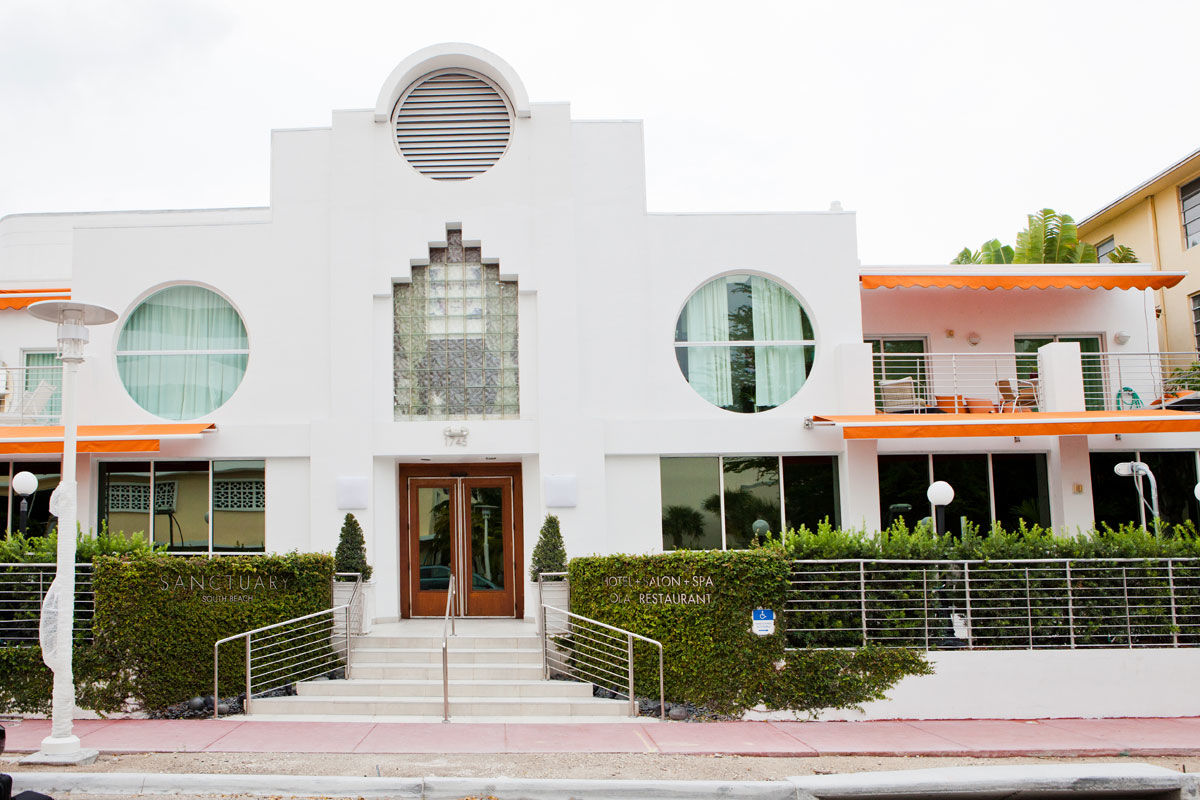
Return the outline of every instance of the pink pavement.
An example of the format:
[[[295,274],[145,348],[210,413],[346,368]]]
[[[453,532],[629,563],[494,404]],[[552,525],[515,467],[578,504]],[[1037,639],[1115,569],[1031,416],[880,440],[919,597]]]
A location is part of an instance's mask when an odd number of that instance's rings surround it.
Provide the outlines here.
[[[700,723],[433,723],[264,721],[231,719],[213,720],[79,720],[73,728],[83,747],[99,749],[103,753],[184,752],[343,753],[531,753],[568,752],[785,756],[851,755],[898,756],[1200,756],[1200,717],[1176,718],[1048,719],[1030,720],[911,720],[844,722],[743,721]],[[9,752],[34,752],[51,727],[48,719],[31,719],[6,726]]]

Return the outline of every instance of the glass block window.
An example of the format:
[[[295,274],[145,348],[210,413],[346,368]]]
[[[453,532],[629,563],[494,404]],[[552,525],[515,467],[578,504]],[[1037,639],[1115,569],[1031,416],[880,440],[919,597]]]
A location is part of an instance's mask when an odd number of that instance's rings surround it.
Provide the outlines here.
[[[484,263],[479,246],[464,246],[461,231],[450,230],[446,247],[431,247],[428,266],[413,266],[411,283],[394,285],[394,370],[395,414],[397,419],[468,419],[513,418],[518,417],[518,329],[516,281],[501,281],[496,263]]]

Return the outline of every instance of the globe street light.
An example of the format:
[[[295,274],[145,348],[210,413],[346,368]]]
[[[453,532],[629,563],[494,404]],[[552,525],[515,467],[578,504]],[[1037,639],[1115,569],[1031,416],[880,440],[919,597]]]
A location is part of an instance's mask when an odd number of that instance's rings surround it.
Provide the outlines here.
[[[28,496],[36,492],[39,482],[35,475],[27,471],[23,471],[14,475],[11,486],[14,492],[21,497],[20,506],[19,531],[23,536],[26,532],[28,517]]]
[[[951,485],[944,481],[934,481],[927,489],[927,498],[934,507],[935,513],[935,536],[945,532],[945,506],[953,501],[955,494]]]
[[[1139,511],[1142,530],[1146,530],[1145,508],[1146,504],[1141,483],[1142,477],[1146,477],[1150,480],[1151,496],[1151,510],[1154,521],[1156,538],[1160,535],[1159,507],[1156,480],[1148,465],[1140,461],[1117,463],[1114,467],[1114,473],[1119,476],[1126,477],[1133,477],[1139,498]]]
[[[77,513],[76,461],[77,454],[76,379],[79,365],[83,360],[83,349],[89,338],[86,326],[110,323],[117,319],[116,313],[104,307],[68,301],[42,301],[30,305],[27,310],[33,317],[57,323],[58,356],[62,364],[62,396],[63,454],[60,483],[51,495],[50,509],[58,521],[56,576],[43,601],[39,636],[44,663],[53,671],[51,734],[42,740],[40,751],[29,758],[30,762],[81,763],[93,761],[98,751],[81,749],[79,738],[72,733],[75,702],[72,666],[72,641],[74,608]]]

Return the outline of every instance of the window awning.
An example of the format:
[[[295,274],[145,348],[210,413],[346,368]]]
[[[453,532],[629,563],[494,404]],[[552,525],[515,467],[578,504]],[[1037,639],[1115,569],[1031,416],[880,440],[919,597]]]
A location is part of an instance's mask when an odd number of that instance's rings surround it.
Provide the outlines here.
[[[1031,412],[980,414],[935,414],[931,413],[813,416],[814,424],[829,424],[841,426],[844,439],[945,438],[954,437],[1115,434],[1200,432],[1200,413],[1153,409],[1140,409],[1114,412],[1100,411],[1063,413]]]
[[[860,282],[863,289],[906,288],[1008,289],[1160,289],[1174,287],[1186,276],[1186,272],[1174,271],[1114,269],[1110,267],[1067,268],[1054,270],[1036,269],[1014,269],[1009,267],[966,266],[955,268],[923,269],[873,269],[860,271]]]
[[[0,289],[0,310],[11,309],[23,309],[33,303],[45,300],[71,300],[70,289],[66,288],[39,288],[35,289]]]
[[[199,439],[203,433],[217,428],[213,423],[165,423],[141,425],[84,425],[78,427],[77,448],[79,453],[128,453],[157,452],[163,440]],[[0,455],[61,454],[63,450],[64,427],[60,426],[0,426]]]

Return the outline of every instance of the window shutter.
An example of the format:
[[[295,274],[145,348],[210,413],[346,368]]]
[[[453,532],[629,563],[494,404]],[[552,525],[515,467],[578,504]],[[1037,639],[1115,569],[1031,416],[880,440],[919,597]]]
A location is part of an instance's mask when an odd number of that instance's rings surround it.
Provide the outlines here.
[[[502,156],[508,145],[511,127],[511,117],[507,101],[492,84],[479,76],[462,71],[449,71],[430,74],[414,84],[401,99],[394,114],[396,141],[403,155],[416,170],[435,180],[466,180],[486,171]]]

